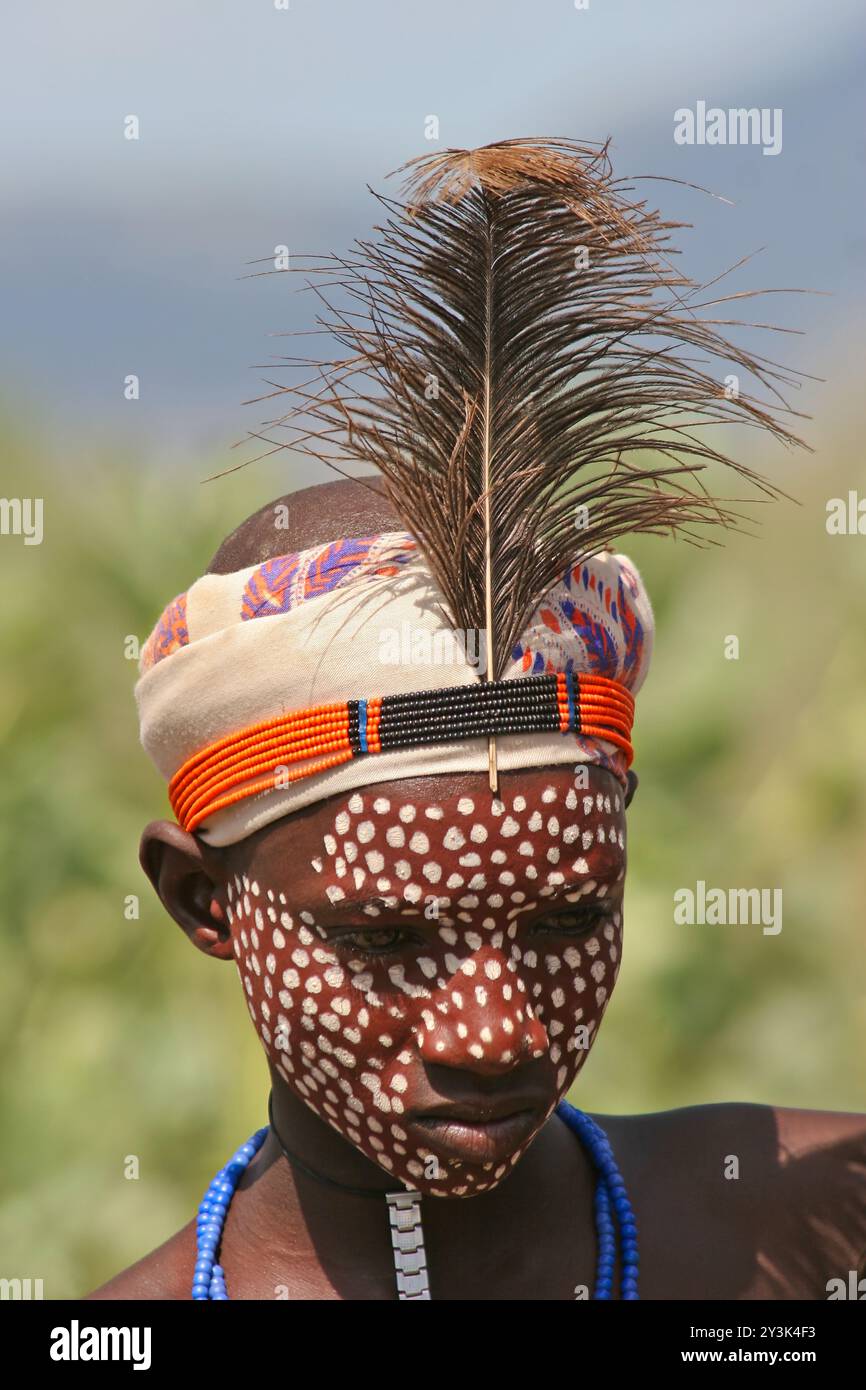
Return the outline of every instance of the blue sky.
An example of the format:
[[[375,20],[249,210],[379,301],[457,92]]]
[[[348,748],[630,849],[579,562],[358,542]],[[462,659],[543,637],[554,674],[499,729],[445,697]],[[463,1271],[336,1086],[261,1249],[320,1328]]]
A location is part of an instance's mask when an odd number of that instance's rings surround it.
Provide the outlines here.
[[[0,269],[4,310],[2,403],[12,412],[21,407],[59,437],[69,430],[220,451],[261,421],[261,407],[241,405],[259,389],[255,365],[288,348],[267,335],[305,325],[310,308],[282,279],[242,279],[250,263],[283,242],[296,251],[338,250],[369,230],[376,211],[365,185],[388,190],[387,171],[430,148],[472,145],[516,135],[554,134],[595,141],[611,136],[615,172],[660,174],[701,183],[734,200],[734,208],[685,189],[643,185],[664,209],[697,225],[682,237],[685,270],[708,277],[746,253],[766,248],[740,275],[736,285],[794,285],[827,289],[833,296],[773,302],[768,317],[806,329],[807,338],[785,341],[785,359],[823,376],[845,370],[863,306],[866,139],[858,81],[866,47],[866,14],[856,0],[830,0],[820,8],[803,0],[730,0],[723,6],[673,0],[592,0],[584,11],[569,0],[478,0],[421,5],[294,0],[281,11],[269,0],[85,1],[21,6],[4,25],[0,186],[4,211]],[[768,158],[756,147],[682,147],[673,141],[674,111],[702,100],[714,106],[782,107],[783,152]],[[121,396],[125,373],[140,374],[143,398],[132,408]],[[142,123],[139,142],[123,140],[122,119],[133,112]],[[432,112],[441,121],[438,147],[424,139],[424,119]]]

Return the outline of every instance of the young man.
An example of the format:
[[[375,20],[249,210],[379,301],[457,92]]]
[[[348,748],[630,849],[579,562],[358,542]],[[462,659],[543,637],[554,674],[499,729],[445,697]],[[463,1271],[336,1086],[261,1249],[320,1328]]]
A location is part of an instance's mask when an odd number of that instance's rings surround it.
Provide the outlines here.
[[[189,597],[170,606],[154,635],[139,692],[144,742],[168,778],[178,822],[156,821],[143,832],[140,860],[164,906],[200,952],[235,964],[271,1073],[273,1122],[227,1206],[217,1255],[232,1299],[393,1299],[399,1295],[387,1193],[420,1195],[424,1275],[433,1299],[575,1299],[593,1291],[600,1237],[592,1205],[598,1176],[589,1151],[556,1111],[593,1046],[619,970],[623,930],[626,808],[636,788],[619,715],[647,673],[653,618],[640,578],[624,556],[607,553],[568,576],[570,632],[551,626],[565,600],[557,590],[527,629],[510,672],[516,686],[526,653],[560,652],[580,676],[594,670],[601,684],[581,689],[583,724],[500,734],[498,791],[489,790],[486,739],[470,724],[453,743],[411,745],[411,722],[425,717],[416,698],[402,746],[368,748],[304,779],[279,780],[292,763],[266,753],[267,717],[392,689],[433,693],[477,682],[466,662],[445,672],[427,657],[392,669],[376,659],[383,631],[412,611],[412,628],[435,634],[443,622],[410,538],[370,479],[305,489],[264,508],[229,537]],[[641,1299],[820,1299],[866,1261],[866,1115],[719,1103],[653,1114],[592,1116],[607,1135],[636,1219],[640,1248]],[[90,1298],[189,1299],[196,1266],[196,1222],[192,1222]]]

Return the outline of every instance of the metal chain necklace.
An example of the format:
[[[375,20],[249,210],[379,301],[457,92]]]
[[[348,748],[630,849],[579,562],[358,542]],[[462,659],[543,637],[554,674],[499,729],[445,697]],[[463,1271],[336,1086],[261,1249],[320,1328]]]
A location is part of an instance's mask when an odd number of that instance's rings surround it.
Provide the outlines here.
[[[384,1194],[378,1189],[348,1187],[307,1167],[284,1146],[273,1123],[272,1095],[268,1103],[270,1125],[256,1131],[212,1180],[200,1204],[197,1219],[197,1253],[192,1286],[193,1300],[228,1301],[224,1269],[216,1263],[228,1208],[241,1177],[272,1128],[286,1159],[313,1178],[353,1194],[387,1201],[393,1250],[398,1300],[426,1301],[431,1299],[421,1215],[421,1193],[404,1189]],[[611,1300],[618,1244],[620,1269],[620,1299],[638,1300],[638,1250],[636,1222],[626,1189],[605,1132],[587,1115],[564,1100],[556,1108],[557,1115],[570,1127],[583,1145],[597,1173],[594,1207],[597,1239],[597,1263],[593,1300]]]

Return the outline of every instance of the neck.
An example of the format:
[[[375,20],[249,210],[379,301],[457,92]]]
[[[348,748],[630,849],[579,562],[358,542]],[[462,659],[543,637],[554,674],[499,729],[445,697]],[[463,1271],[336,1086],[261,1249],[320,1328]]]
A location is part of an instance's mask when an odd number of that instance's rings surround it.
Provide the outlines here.
[[[295,1173],[299,1182],[304,1188],[314,1182],[302,1168],[320,1176],[319,1185],[334,1196],[339,1188],[361,1190],[366,1193],[379,1193],[384,1204],[386,1192],[404,1190],[403,1185],[357,1149],[317,1115],[294,1094],[278,1074],[272,1069],[271,1111],[277,1134],[290,1155],[296,1158]],[[266,1143],[282,1153],[281,1145],[272,1132]]]
[[[305,1167],[330,1180],[326,1183],[289,1162],[272,1130],[237,1196],[233,1237],[226,1251],[226,1268],[241,1266],[250,1280],[263,1268],[273,1272],[273,1284],[296,1277],[305,1288],[328,1286],[344,1298],[394,1297],[394,1270],[385,1193],[403,1188],[310,1110],[277,1075],[273,1080],[273,1119],[282,1142]],[[507,1270],[510,1282],[532,1286],[539,1258],[549,1265],[551,1246],[560,1241],[564,1252],[563,1279],[591,1281],[595,1244],[593,1209],[595,1174],[576,1137],[552,1114],[513,1172],[496,1188],[473,1199],[422,1197],[421,1208],[434,1297],[478,1297],[478,1289]],[[380,1200],[346,1191],[347,1186],[380,1193]]]

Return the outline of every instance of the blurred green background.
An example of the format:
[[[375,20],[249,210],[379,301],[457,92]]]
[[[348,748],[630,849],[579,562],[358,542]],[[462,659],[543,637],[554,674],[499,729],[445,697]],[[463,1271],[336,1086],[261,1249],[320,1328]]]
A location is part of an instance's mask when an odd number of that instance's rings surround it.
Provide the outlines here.
[[[163,786],[138,745],[132,690],[137,666],[123,654],[128,636],[144,640],[165,602],[198,576],[221,537],[249,512],[299,483],[288,466],[259,465],[210,483],[202,480],[237,457],[186,459],[183,469],[104,444],[59,455],[7,414],[1,426],[5,494],[45,498],[45,540],[37,547],[6,536],[1,545],[3,679],[0,701],[2,836],[0,843],[2,1087],[0,1234],[4,1274],[44,1278],[48,1298],[82,1295],[154,1247],[187,1222],[210,1175],[266,1116],[267,1066],[240,996],[236,973],[198,955],[161,910],[136,862],[139,833],[147,820],[167,813]],[[866,822],[864,696],[866,689],[866,537],[826,535],[825,501],[847,493],[862,454],[860,406],[851,393],[825,403],[814,456],[783,457],[767,471],[801,501],[754,507],[760,538],[732,535],[706,551],[656,538],[622,538],[621,547],[640,567],[654,603],[658,627],[653,664],[638,706],[635,766],[642,780],[630,816],[624,967],[597,1044],[571,1096],[576,1105],[602,1113],[646,1111],[729,1099],[839,1110],[866,1110]],[[701,879],[714,886],[782,887],[783,930],[771,938],[754,926],[676,926],[672,893]],[[129,1153],[140,1157],[140,1181],[122,1177]],[[722,655],[727,634],[739,636],[740,660]],[[140,895],[140,919],[123,916],[129,894]]]

